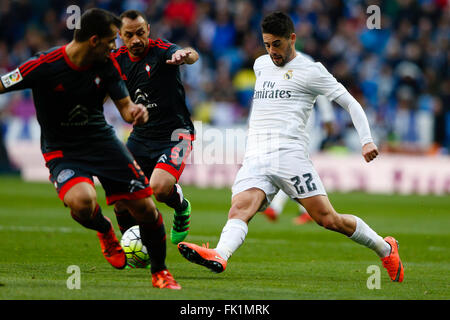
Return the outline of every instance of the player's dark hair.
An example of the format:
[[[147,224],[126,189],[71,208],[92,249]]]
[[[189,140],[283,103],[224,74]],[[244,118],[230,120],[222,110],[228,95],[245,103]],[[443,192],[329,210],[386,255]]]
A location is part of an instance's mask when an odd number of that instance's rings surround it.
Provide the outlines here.
[[[147,24],[148,22],[146,16],[141,12],[137,10],[127,10],[120,15],[120,19],[123,20],[124,18],[128,18],[132,20],[134,20],[139,17],[142,17]]]
[[[285,38],[289,38],[291,34],[295,32],[294,24],[292,20],[289,16],[284,13],[279,11],[274,12],[269,14],[265,16],[261,24],[262,33],[266,33]]]
[[[111,36],[111,25],[115,25],[117,28],[121,28],[121,20],[117,16],[110,12],[102,9],[97,8],[93,8],[86,11],[81,17],[80,24],[80,28],[75,30],[74,35],[74,39],[78,42],[82,42],[87,40],[94,35],[96,35],[100,38]]]

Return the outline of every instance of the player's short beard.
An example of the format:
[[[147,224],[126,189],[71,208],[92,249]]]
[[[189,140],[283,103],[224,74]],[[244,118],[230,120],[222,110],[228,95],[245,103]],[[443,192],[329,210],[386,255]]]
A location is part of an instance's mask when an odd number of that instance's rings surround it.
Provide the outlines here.
[[[281,67],[285,65],[287,63],[292,60],[293,56],[293,51],[291,46],[288,46],[286,50],[284,55],[280,55],[281,59],[279,63],[275,62],[272,56],[271,57],[273,62],[276,66]]]
[[[132,46],[130,49],[130,50],[134,56],[138,56],[142,55],[145,51],[146,48],[145,45],[140,45],[136,46]]]

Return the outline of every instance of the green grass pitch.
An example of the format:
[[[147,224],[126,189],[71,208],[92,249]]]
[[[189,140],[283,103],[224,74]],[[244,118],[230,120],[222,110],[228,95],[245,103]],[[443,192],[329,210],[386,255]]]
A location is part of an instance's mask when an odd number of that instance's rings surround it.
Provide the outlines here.
[[[400,241],[400,252],[405,268],[405,279],[403,283],[392,283],[376,254],[341,235],[321,228],[315,224],[296,226],[291,223],[296,211],[296,203],[290,202],[277,223],[270,223],[259,213],[250,223],[246,241],[230,260],[226,272],[215,274],[204,268],[186,261],[168,238],[167,265],[183,289],[179,291],[154,289],[151,285],[149,270],[141,269],[115,270],[103,259],[95,232],[85,229],[72,220],[68,209],[63,206],[50,183],[26,183],[17,178],[0,177],[0,299],[134,299],[169,300],[232,300],[373,299],[422,299],[445,300],[450,298],[450,196],[429,196],[371,195],[360,193],[330,193],[329,198],[338,212],[358,215],[382,236],[392,235]],[[211,247],[215,246],[227,216],[231,194],[229,189],[202,189],[184,186],[184,194],[191,202],[193,210],[188,241],[196,243],[209,242]],[[80,289],[69,290],[66,283],[71,274],[66,272],[70,265],[79,266],[81,272]],[[380,289],[368,289],[367,282],[371,274],[366,271],[372,265],[380,267],[381,275]],[[118,235],[118,229],[111,207],[106,207],[103,189],[98,187],[98,199],[104,213],[113,220]],[[168,234],[172,223],[172,211],[164,205],[159,204]]]

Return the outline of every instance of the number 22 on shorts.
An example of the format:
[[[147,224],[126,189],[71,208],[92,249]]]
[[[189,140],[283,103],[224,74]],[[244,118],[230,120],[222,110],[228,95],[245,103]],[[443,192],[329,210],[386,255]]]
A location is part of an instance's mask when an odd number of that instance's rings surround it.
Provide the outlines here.
[[[305,184],[308,192],[311,192],[316,190],[317,189],[316,184],[312,182],[313,178],[311,173],[307,173],[302,175]],[[298,194],[303,194],[305,193],[305,189],[301,182],[302,182],[300,177],[299,176],[295,176],[290,179],[294,184],[294,186]]]

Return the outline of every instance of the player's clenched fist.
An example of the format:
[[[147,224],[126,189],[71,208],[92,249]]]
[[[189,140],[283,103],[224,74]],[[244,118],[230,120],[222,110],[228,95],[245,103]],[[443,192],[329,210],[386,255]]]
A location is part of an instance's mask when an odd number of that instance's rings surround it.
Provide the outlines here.
[[[366,144],[362,147],[362,154],[367,163],[368,162],[369,162],[376,158],[379,153],[377,147],[374,143],[371,142]]]

